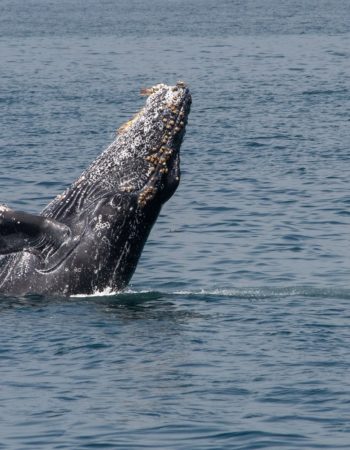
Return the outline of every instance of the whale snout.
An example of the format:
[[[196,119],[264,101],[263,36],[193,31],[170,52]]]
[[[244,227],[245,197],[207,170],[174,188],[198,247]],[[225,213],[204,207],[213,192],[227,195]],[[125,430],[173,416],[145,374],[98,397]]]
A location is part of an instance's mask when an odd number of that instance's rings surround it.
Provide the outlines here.
[[[150,148],[145,157],[147,164],[147,172],[149,176],[146,184],[139,194],[139,205],[146,206],[148,202],[157,196],[162,203],[166,201],[173,195],[180,181],[180,157],[179,152],[185,134],[185,130],[192,100],[190,92],[188,88],[184,82],[180,81],[175,86],[168,86],[162,84],[143,90],[144,95],[150,95],[147,101],[145,115],[152,124],[151,128],[154,135],[154,145]]]
[[[171,86],[160,84],[141,90],[141,94],[148,97],[143,108],[135,114],[133,118],[119,128],[115,148],[119,150],[113,154],[114,178],[110,184],[115,184],[118,191],[137,195],[137,202],[140,207],[148,205],[153,199],[157,199],[162,203],[170,198],[175,191],[180,181],[180,159],[179,152],[183,140],[192,101],[190,90],[183,81],[178,81],[175,85]]]
[[[179,81],[175,86],[160,84],[140,90],[142,95],[148,96],[145,106],[136,115],[133,119],[126,124],[128,130],[123,129],[122,137],[125,142],[125,155],[129,155],[130,168],[134,168],[136,172],[130,174],[130,178],[127,182],[129,186],[133,177],[133,187],[128,188],[128,192],[135,192],[138,197],[138,205],[142,208],[149,204],[153,199],[157,199],[162,203],[168,200],[174,193],[180,181],[180,149],[184,136],[192,99],[189,89],[183,81]]]

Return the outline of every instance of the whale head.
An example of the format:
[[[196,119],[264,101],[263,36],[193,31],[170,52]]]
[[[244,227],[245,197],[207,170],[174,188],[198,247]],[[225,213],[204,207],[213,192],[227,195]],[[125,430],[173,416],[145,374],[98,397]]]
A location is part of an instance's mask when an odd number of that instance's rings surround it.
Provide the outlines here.
[[[155,199],[162,203],[168,200],[176,190],[180,179],[180,158],[179,151],[184,136],[191,103],[191,96],[188,88],[183,82],[179,82],[174,86],[168,86],[164,84],[160,84],[141,90],[141,94],[148,97],[144,106],[134,117],[119,128],[116,141],[116,150],[113,157],[114,172],[113,176],[117,183],[116,187],[118,191],[132,193],[137,195],[137,201],[140,208],[145,207]]]
[[[46,220],[53,220],[51,233],[47,238],[48,243],[57,240],[57,226],[68,231],[54,249],[46,248],[42,252],[35,268],[35,277],[28,278],[32,292],[44,291],[40,277],[47,277],[47,288],[52,292],[63,292],[64,294],[97,292],[109,288],[116,292],[125,287],[133,274],[145,243],[163,205],[174,193],[180,181],[180,147],[184,136],[191,103],[191,96],[188,88],[182,81],[173,86],[159,84],[150,88],[142,89],[141,94],[147,97],[144,105],[136,115],[119,128],[115,139],[109,146],[68,189],[49,204],[42,213]]]

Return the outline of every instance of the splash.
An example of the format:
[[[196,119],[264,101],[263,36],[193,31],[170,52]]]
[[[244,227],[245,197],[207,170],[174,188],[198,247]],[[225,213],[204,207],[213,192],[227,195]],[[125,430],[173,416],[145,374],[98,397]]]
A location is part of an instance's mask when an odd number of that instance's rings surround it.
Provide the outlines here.
[[[125,291],[120,291],[118,292],[111,289],[113,288],[108,287],[100,291],[97,291],[91,294],[76,294],[69,296],[75,298],[96,297],[115,296],[124,292]]]
[[[134,295],[147,294],[151,294],[155,293],[162,294],[157,291],[157,292],[153,290],[134,290],[130,288],[126,288],[126,289],[120,291],[116,291],[109,287],[108,287],[103,290],[99,291],[95,291],[94,293],[90,294],[76,294],[69,296],[72,298],[91,298],[96,297],[117,296]]]

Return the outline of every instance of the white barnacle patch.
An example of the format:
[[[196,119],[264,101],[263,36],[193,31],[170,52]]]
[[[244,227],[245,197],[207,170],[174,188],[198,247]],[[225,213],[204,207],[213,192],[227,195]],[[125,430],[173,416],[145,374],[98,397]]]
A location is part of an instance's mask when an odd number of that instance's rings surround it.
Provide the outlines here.
[[[111,226],[110,222],[104,220],[101,214],[95,218],[96,222],[95,227],[94,225],[94,230],[97,231],[97,234],[100,238],[101,234],[100,231],[111,228]]]
[[[19,265],[19,269],[22,274],[23,275],[24,275],[29,272],[31,265],[30,267],[31,258],[32,260],[32,256],[31,254],[27,252],[23,252],[22,256],[21,257],[21,264]]]
[[[125,180],[120,183],[119,188],[122,192],[129,192],[129,193],[133,191],[134,189],[134,187],[130,184],[130,180]]]

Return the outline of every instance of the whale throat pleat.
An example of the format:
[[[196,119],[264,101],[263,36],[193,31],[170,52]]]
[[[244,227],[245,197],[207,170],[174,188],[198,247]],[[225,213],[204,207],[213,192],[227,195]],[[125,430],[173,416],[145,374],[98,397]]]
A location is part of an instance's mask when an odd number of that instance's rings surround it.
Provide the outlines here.
[[[56,220],[63,221],[70,216],[76,214],[91,203],[105,194],[97,184],[90,184],[86,183],[85,185],[74,185],[62,194],[58,196],[42,211],[42,215]]]

